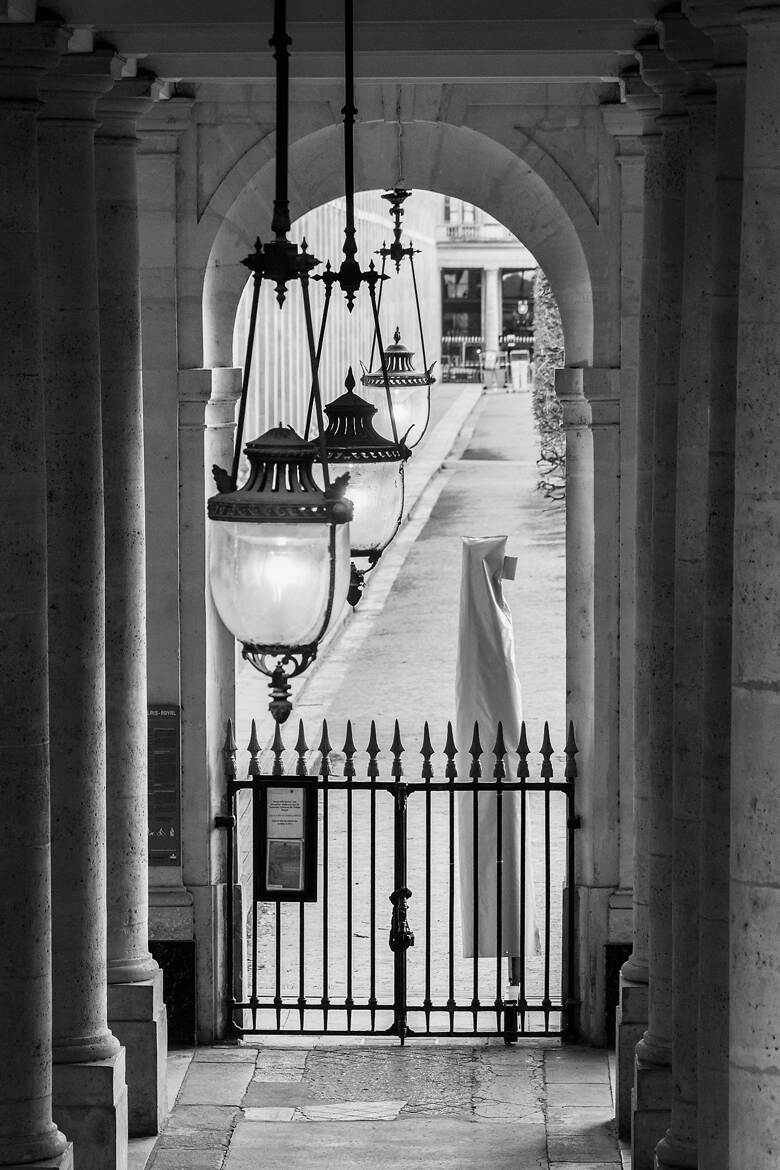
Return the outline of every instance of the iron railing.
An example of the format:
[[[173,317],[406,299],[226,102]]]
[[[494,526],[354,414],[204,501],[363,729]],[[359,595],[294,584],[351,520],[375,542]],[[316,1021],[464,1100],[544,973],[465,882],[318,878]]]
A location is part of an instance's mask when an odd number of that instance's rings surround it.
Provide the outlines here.
[[[570,723],[561,778],[555,779],[552,743],[545,723],[538,780],[531,778],[525,723],[516,750],[508,753],[499,723],[490,763],[486,767],[477,724],[468,751],[459,753],[449,724],[441,778],[435,777],[434,752],[426,722],[418,776],[406,778],[398,722],[390,749],[390,771],[383,776],[375,723],[363,757],[357,752],[350,722],[341,753],[334,752],[324,722],[317,755],[309,752],[302,722],[294,750],[287,753],[278,725],[266,769],[253,721],[246,777],[238,778],[233,728],[229,722],[225,744],[228,815],[216,819],[227,832],[227,893],[229,1017],[236,1035],[276,1033],[386,1034],[398,1036],[503,1035],[508,1044],[520,1036],[576,1036],[577,1028],[574,897],[576,744]],[[283,790],[286,781],[316,795],[318,857],[316,901],[293,901],[294,895],[270,896],[261,886],[262,810],[270,790]],[[241,900],[239,822],[253,838],[247,855],[253,859],[246,930],[235,903]],[[480,849],[488,859],[495,939],[485,940],[480,908]],[[472,875],[462,911],[471,918],[472,956],[458,955],[462,923],[456,904],[464,897],[459,871],[464,864]],[[504,899],[519,896],[520,927],[511,956],[504,941]],[[519,890],[508,890],[505,867],[510,820],[519,852]],[[526,913],[535,913],[542,934],[539,952],[526,945]],[[530,903],[529,858],[545,876]]]

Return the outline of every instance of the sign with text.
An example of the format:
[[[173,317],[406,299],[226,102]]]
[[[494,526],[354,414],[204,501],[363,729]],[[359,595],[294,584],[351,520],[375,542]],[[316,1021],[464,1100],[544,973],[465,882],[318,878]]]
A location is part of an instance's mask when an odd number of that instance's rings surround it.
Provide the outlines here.
[[[148,704],[148,811],[149,833],[148,861],[150,866],[181,866],[180,754],[180,710],[178,706],[166,704]]]
[[[254,803],[255,815],[254,833],[260,848],[256,854],[259,863],[254,878],[256,901],[294,900],[315,902],[317,894],[317,784],[309,780],[277,777],[261,783]]]

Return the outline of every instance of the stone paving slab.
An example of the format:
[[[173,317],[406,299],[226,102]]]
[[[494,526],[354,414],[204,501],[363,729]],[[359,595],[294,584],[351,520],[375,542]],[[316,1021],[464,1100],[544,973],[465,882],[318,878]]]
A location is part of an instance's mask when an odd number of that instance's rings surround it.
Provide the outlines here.
[[[316,1125],[274,1123],[242,1122],[237,1126],[224,1170],[257,1170],[259,1164],[271,1170],[291,1170],[298,1167],[314,1170],[364,1170],[368,1167],[384,1170],[464,1170],[487,1167],[493,1170],[548,1170],[544,1127],[539,1125],[521,1125],[493,1130],[465,1121],[430,1119],[423,1125],[416,1121],[374,1122],[321,1122]]]
[[[254,1072],[253,1063],[192,1063],[186,1075],[178,1100],[182,1105],[205,1104],[228,1105],[240,1105]]]

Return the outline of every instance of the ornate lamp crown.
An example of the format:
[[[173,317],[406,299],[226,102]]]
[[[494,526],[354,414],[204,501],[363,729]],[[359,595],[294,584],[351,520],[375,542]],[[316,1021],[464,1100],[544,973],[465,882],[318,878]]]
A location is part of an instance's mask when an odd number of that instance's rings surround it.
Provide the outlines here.
[[[392,344],[386,347],[385,352],[390,387],[423,386],[432,384],[436,379],[431,375],[435,362],[425,371],[416,371],[413,366],[414,351],[410,351],[401,341],[400,329],[396,327]],[[381,370],[370,372],[363,369],[362,384],[366,386],[384,386],[384,376]]]
[[[320,456],[317,446],[306,442],[290,426],[277,426],[246,445],[245,450],[250,466],[248,478],[241,489],[221,492],[208,500],[208,514],[211,519],[253,523],[268,521],[279,521],[344,523],[352,519],[352,504],[344,496],[348,476],[342,476],[323,491],[313,479],[313,463]]]
[[[404,441],[405,436],[397,441],[383,437],[374,428],[372,421],[376,408],[354,392],[355,380],[351,366],[345,381],[346,393],[323,407],[329,421],[324,434],[329,464],[345,463],[405,461],[412,454]]]

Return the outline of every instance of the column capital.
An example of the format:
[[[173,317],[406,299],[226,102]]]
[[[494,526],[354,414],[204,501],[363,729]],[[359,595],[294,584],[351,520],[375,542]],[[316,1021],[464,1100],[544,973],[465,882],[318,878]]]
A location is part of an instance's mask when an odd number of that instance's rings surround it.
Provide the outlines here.
[[[659,96],[661,104],[660,116],[684,115],[685,109],[682,99],[684,94],[689,87],[688,76],[660,47],[655,37],[639,44],[634,51],[639,62],[641,77],[647,86]]]
[[[152,107],[139,119],[137,130],[141,143],[139,150],[141,154],[155,155],[176,154],[180,137],[190,126],[194,98],[183,96],[164,97],[160,94]]]
[[[212,388],[212,370],[205,368],[179,369],[178,378],[179,423],[180,428],[193,429],[204,429],[206,424],[205,419],[206,408],[211,398]]]
[[[211,428],[235,428],[235,406],[241,394],[243,375],[243,369],[239,367],[217,367],[212,370],[212,391],[205,415],[207,425]]]
[[[59,124],[94,123],[96,103],[100,97],[109,91],[121,75],[122,61],[111,48],[101,48],[92,53],[68,53],[61,58],[55,70],[47,75],[40,88],[41,96],[45,104],[40,116],[42,122]]]
[[[767,31],[771,30],[774,34],[780,34],[780,4],[774,3],[761,3],[757,4],[749,4],[739,9],[737,17],[749,36],[755,32]]]
[[[684,71],[687,81],[686,102],[689,95],[713,89],[708,73],[714,62],[714,51],[711,39],[681,12],[671,12],[664,15],[659,22],[663,35],[663,50],[666,56]]]
[[[709,38],[713,47],[713,64],[709,75],[714,77],[718,69],[729,66],[744,66],[745,58],[746,35],[737,18],[738,0],[688,0],[684,4],[684,11],[689,20]]]
[[[621,370],[617,368],[587,368],[582,371],[583,375],[583,394],[591,409],[591,428],[618,427],[620,419],[620,384]]]
[[[0,99],[6,107],[10,104],[38,106],[40,84],[45,74],[56,67],[61,55],[66,49],[68,37],[64,28],[53,20],[34,24],[0,23]]]
[[[564,426],[565,430],[589,427],[591,418],[589,405],[583,393],[583,378],[584,372],[582,368],[560,368],[555,370],[555,391],[562,408]]]
[[[643,161],[644,153],[642,139],[648,127],[645,113],[631,106],[625,100],[619,103],[610,103],[600,107],[603,122],[608,134],[616,140],[616,160],[621,166],[627,163]],[[655,109],[651,117],[654,122]]]
[[[102,140],[111,140],[135,145],[139,141],[136,129],[137,120],[151,108],[155,100],[153,89],[156,79],[153,74],[140,72],[134,77],[119,78],[111,89],[100,97],[96,107],[96,114],[100,122],[97,132],[97,137]]]

